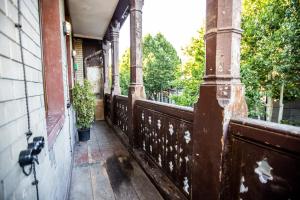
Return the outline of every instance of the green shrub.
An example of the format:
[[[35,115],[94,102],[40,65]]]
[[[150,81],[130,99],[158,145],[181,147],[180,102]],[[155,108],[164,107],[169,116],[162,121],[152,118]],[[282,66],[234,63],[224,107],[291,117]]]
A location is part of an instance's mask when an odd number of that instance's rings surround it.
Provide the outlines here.
[[[84,84],[77,83],[76,82],[72,91],[73,99],[73,104],[76,112],[77,118],[77,128],[82,129],[90,128],[91,123],[94,121],[95,103],[96,105],[95,99],[95,95],[93,94],[92,87],[88,80],[84,80]]]

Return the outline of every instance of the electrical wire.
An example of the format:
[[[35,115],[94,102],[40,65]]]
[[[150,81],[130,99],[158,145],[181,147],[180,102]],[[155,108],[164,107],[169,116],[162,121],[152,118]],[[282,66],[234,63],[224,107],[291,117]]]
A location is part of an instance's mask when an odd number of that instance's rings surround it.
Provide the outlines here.
[[[35,163],[33,161],[32,167],[33,165],[34,182],[33,180],[32,185],[35,185],[36,186],[36,190],[37,200],[39,200],[39,197],[38,184],[39,181],[37,180],[36,173]]]
[[[20,49],[21,61],[23,69],[23,74],[25,90],[25,100],[26,104],[27,120],[28,131],[24,134],[26,134],[27,144],[29,143],[29,138],[31,137],[32,133],[30,125],[30,118],[29,107],[28,92],[28,88],[26,76],[26,68],[24,60],[23,46],[22,39],[22,31],[21,16],[20,1],[22,0],[18,0],[17,4],[18,10],[18,24],[15,24],[15,27],[18,28],[19,36]]]
[[[30,165],[29,172],[26,172],[25,167],[22,167],[22,170],[25,175],[28,176],[32,173],[32,167],[33,169],[32,165]]]

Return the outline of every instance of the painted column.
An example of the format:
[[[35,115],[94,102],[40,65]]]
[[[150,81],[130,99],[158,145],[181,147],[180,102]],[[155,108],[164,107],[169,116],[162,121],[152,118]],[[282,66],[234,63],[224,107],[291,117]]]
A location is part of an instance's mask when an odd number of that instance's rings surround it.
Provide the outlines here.
[[[226,169],[225,162],[226,164],[227,135],[228,125],[231,118],[237,116],[247,116],[247,106],[244,97],[243,87],[240,81],[240,47],[241,31],[240,27],[241,15],[241,0],[206,0],[206,33],[205,37],[206,47],[206,71],[204,81],[200,87],[200,96],[195,106],[193,142],[193,156],[194,162],[192,174],[192,199],[200,199],[204,197],[207,199],[222,199],[223,194]]]
[[[142,10],[144,2],[143,0],[130,0],[130,84],[128,92],[129,103],[128,106],[128,128],[130,145],[133,147],[138,147],[137,134],[135,121],[134,104],[137,99],[145,98],[145,92],[143,84],[142,56]]]
[[[109,53],[110,45],[108,41],[104,40],[102,45],[103,53],[103,75],[104,75],[103,79],[104,83],[104,94],[108,94],[110,93],[109,82]]]
[[[121,94],[119,72],[119,39],[120,23],[117,21],[115,21],[111,27],[111,36],[112,42],[111,40],[112,52],[112,81],[111,92],[112,96]]]

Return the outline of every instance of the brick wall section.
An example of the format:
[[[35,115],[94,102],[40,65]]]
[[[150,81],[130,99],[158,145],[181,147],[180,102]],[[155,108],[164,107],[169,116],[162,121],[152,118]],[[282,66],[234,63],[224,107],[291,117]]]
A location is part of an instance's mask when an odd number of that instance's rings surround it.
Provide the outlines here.
[[[76,72],[76,81],[83,82],[84,77],[83,64],[83,54],[82,39],[76,38],[75,41],[75,45],[76,55],[75,62],[78,66],[78,68]]]
[[[18,31],[13,24],[17,23],[17,0],[0,0],[0,107],[0,199],[35,199],[35,189],[31,184],[33,176],[26,177],[19,166],[18,161],[19,152],[27,147],[25,135],[24,134],[27,130],[27,122],[22,64],[21,61]],[[42,68],[39,17],[38,0],[21,0],[21,9],[22,15],[21,20],[23,32],[22,34],[23,44],[24,60],[28,82],[29,104],[33,136],[44,136],[46,140],[46,145],[39,157],[40,163],[37,167],[37,174],[39,181],[40,199],[66,199],[72,156],[71,152],[74,141],[74,116],[72,110],[65,109],[65,122],[52,147],[48,147],[47,138],[45,112]],[[64,91],[67,91],[67,74],[65,66],[62,64],[63,69]],[[60,7],[64,5],[62,0],[60,0]],[[65,103],[67,100],[67,92],[65,92]],[[60,8],[62,13],[64,8]]]

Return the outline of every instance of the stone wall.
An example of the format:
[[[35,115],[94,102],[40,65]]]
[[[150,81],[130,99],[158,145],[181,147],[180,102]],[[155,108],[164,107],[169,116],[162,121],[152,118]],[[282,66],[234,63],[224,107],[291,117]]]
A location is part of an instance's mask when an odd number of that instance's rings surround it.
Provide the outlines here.
[[[27,146],[25,134],[27,130],[27,122],[25,92],[21,54],[18,30],[15,26],[18,20],[17,0],[1,0],[0,3],[0,138],[0,199],[36,199],[36,188],[30,184],[33,180],[33,174],[28,177],[23,174],[18,162],[19,152],[27,148]],[[53,146],[48,146],[45,111],[43,79],[42,52],[41,50],[39,10],[38,0],[20,0],[23,48],[25,68],[28,85],[30,120],[33,136],[44,136],[46,140],[46,145],[39,156],[40,165],[37,166],[37,176],[39,180],[39,185],[40,199],[66,199],[68,191],[72,162],[72,148],[75,140],[74,115],[72,108],[65,110],[65,117],[63,126],[57,135]],[[62,63],[65,97],[65,104],[68,100],[68,90],[66,56],[66,48],[62,45],[63,59]],[[64,2],[60,0],[61,21],[64,21]],[[62,43],[65,45],[63,33],[62,35]]]

